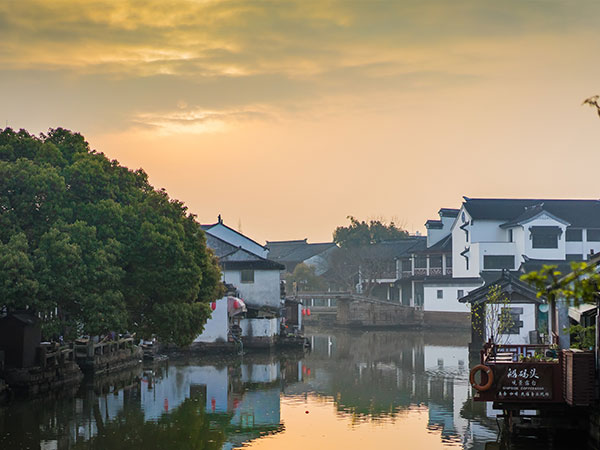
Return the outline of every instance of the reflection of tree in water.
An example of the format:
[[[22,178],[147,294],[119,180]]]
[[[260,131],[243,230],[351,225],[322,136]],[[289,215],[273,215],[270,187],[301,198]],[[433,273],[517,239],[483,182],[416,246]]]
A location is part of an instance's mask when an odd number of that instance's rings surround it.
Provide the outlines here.
[[[225,432],[220,428],[214,427],[214,422],[205,411],[204,403],[195,398],[185,400],[177,409],[155,421],[145,421],[143,411],[136,409],[126,409],[120,412],[114,420],[105,424],[97,423],[99,431],[98,435],[85,442],[79,441],[71,448],[90,450],[120,449],[135,450],[161,450],[171,448],[185,450],[221,449],[226,440]]]

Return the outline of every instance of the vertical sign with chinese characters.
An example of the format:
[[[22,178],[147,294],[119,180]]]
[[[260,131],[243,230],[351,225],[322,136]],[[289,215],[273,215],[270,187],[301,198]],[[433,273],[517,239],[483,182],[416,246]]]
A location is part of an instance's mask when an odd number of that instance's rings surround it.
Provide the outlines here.
[[[499,364],[494,366],[494,374],[496,378],[496,393],[498,401],[553,401],[553,369],[552,365],[535,365],[535,366],[519,364]]]

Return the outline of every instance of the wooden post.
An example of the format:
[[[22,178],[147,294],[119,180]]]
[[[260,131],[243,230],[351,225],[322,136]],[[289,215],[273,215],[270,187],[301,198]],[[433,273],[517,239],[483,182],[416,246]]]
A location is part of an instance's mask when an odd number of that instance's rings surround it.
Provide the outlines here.
[[[556,299],[554,293],[550,292],[548,296],[550,313],[551,335],[553,340],[556,341],[551,343],[558,345],[558,341],[559,337],[558,332],[558,315],[556,309]]]

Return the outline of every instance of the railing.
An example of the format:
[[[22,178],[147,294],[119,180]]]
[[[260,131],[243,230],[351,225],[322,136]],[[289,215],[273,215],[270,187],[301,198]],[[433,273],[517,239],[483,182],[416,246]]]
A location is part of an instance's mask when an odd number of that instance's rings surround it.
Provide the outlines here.
[[[77,340],[74,345],[73,349],[76,358],[84,358],[109,354],[123,349],[133,347],[133,340],[132,336],[127,338],[121,338],[117,340],[107,340],[94,344],[92,340],[87,339]]]
[[[63,365],[67,361],[72,361],[74,357],[73,349],[71,345],[65,345],[61,346],[57,343],[51,343],[47,344],[43,344],[38,347],[38,364],[43,368]]]
[[[492,363],[512,363],[524,361],[532,362],[529,360],[540,357],[540,362],[558,362],[556,350],[551,349],[551,345],[538,345],[524,344],[506,345],[490,343],[486,343],[481,351],[481,361],[483,364]],[[548,358],[542,361],[541,357]]]

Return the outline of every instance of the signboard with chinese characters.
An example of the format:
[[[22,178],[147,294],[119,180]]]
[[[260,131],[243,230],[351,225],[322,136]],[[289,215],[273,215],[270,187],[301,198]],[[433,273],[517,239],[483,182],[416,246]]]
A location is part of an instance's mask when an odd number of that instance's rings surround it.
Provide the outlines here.
[[[496,380],[496,397],[498,401],[553,401],[553,366],[549,364],[547,365],[529,365],[525,366],[522,364],[499,364],[494,366],[494,376]]]

